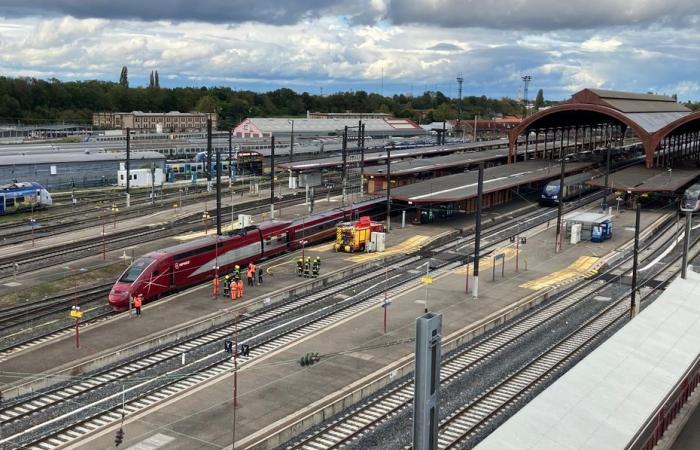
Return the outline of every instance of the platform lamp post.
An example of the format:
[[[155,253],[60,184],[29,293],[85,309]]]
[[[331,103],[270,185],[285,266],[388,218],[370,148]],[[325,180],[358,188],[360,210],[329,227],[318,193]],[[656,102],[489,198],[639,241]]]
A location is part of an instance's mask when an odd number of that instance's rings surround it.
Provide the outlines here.
[[[35,245],[35,229],[36,219],[34,219],[33,217],[29,219],[31,225],[31,229],[32,247],[36,246]]]
[[[270,219],[274,219],[274,200],[275,178],[275,138],[273,135],[271,138],[271,144],[270,167]]]
[[[101,215],[102,229],[102,254],[103,260],[106,260],[106,253],[105,232],[105,217],[104,210],[100,210],[102,211]]]
[[[636,304],[637,277],[638,265],[639,239],[641,207],[641,203],[637,200],[636,210],[635,231],[632,276],[632,288],[631,292],[630,315],[630,321],[635,316]]]
[[[387,228],[386,232],[389,233],[391,229],[391,149],[394,145],[393,143],[387,147],[387,187],[386,191],[387,223]]]
[[[126,162],[125,166],[126,172],[126,207],[129,208],[130,206],[130,129],[128,126],[126,129]]]
[[[208,233],[208,221],[210,217],[210,215],[206,209],[206,203],[205,206],[205,210],[203,214],[202,215],[202,219],[204,223],[205,231],[205,235],[209,234]]]
[[[216,231],[217,237],[222,235],[221,226],[221,213],[222,209],[221,198],[221,151],[217,147],[216,154]]]
[[[692,211],[686,211],[686,222],[684,243],[683,250],[682,260],[681,275],[682,279],[686,279],[687,274],[688,258],[690,239],[692,220]]]
[[[119,210],[115,203],[113,203],[111,207],[111,209],[113,216],[113,228],[116,229],[116,217],[117,213]]]

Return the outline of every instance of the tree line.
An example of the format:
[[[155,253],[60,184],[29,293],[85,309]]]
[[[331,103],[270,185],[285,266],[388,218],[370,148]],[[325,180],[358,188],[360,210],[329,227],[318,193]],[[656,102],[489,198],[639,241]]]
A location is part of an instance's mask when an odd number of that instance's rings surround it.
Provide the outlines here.
[[[236,124],[246,117],[305,116],[306,112],[382,112],[421,123],[458,119],[460,102],[438,91],[429,91],[417,96],[403,95],[384,96],[363,91],[341,92],[324,95],[313,95],[307,92],[299,93],[287,88],[262,93],[244,90],[234,90],[228,87],[191,87],[161,88],[157,71],[151,73],[149,87],[129,87],[128,69],[123,66],[119,82],[112,82],[93,80],[64,82],[57,79],[16,78],[0,77],[0,121],[6,123],[91,122],[93,112],[110,111],[140,111],[149,112],[188,111],[215,112],[220,116],[219,127],[223,129]],[[490,118],[499,115],[521,115],[523,111],[522,103],[510,98],[495,99],[484,96],[467,96],[462,99],[462,118],[469,121],[477,115],[481,118]],[[543,97],[537,95],[538,103],[545,104]]]

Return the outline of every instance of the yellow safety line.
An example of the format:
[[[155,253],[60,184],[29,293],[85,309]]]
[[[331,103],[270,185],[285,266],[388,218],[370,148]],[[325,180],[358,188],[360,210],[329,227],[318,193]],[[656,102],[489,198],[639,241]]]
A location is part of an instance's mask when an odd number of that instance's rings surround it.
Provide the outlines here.
[[[582,256],[566,268],[520,285],[520,287],[535,290],[569,283],[581,277],[587,278],[595,275],[602,262],[600,258],[589,256]]]
[[[346,260],[354,262],[363,262],[385,257],[399,253],[406,253],[417,250],[427,241],[431,238],[428,236],[420,235],[416,235],[382,252],[364,253],[359,254],[348,257]]]

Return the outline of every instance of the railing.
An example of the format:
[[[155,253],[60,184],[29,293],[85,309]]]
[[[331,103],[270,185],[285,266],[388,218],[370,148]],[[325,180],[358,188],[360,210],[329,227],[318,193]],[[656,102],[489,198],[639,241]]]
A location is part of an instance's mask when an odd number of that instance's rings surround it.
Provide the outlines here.
[[[696,387],[700,384],[700,355],[699,355],[681,379],[673,388],[656,409],[647,419],[644,426],[640,429],[627,446],[626,449],[631,450],[652,450],[663,436],[665,432],[688,400]]]

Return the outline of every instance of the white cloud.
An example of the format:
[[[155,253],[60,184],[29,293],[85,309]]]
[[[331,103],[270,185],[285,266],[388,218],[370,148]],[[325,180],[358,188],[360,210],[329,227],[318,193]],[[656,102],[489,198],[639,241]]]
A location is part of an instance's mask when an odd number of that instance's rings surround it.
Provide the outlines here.
[[[580,45],[583,50],[594,52],[613,52],[619,48],[622,44],[622,42],[614,38],[609,39],[605,40],[597,37],[593,37],[585,41]]]

